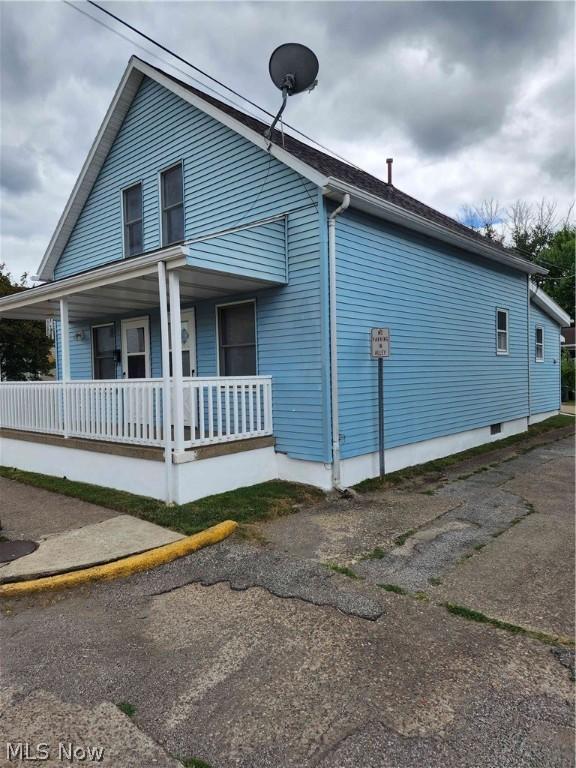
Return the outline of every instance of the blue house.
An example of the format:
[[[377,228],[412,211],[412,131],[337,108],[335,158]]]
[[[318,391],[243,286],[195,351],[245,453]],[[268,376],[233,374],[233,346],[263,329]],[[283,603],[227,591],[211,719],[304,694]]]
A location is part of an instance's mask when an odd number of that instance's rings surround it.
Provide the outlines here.
[[[570,318],[536,285],[544,270],[510,250],[491,242],[377,178],[278,131],[265,139],[266,124],[136,58],[131,59],[38,270],[42,285],[0,300],[0,317],[54,320],[58,378],[56,382],[3,382],[0,386],[0,463],[182,502],[275,477],[340,489],[379,474],[377,364],[370,355],[370,328],[389,328],[391,354],[384,364],[385,469],[392,471],[525,430],[530,423],[558,413],[560,405],[560,327]]]

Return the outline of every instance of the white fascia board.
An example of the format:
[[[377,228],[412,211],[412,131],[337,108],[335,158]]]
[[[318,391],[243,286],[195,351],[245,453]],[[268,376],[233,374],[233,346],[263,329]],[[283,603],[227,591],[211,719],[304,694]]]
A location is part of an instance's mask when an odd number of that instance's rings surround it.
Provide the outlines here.
[[[40,265],[37,276],[42,280],[52,280],[54,269],[62,253],[115,139],[144,76],[157,82],[184,100],[246,138],[319,187],[323,187],[328,179],[280,147],[270,143],[266,138],[229,115],[189,91],[142,60],[132,56],[86,159]]]
[[[0,315],[11,310],[27,307],[43,302],[53,300],[105,286],[155,273],[158,262],[164,261],[168,270],[178,268],[186,265],[186,260],[189,255],[189,249],[182,246],[174,246],[163,250],[125,261],[116,262],[91,271],[86,273],[75,275],[10,295],[0,299]]]
[[[349,193],[352,207],[378,217],[451,244],[469,252],[478,254],[526,273],[547,274],[547,270],[524,259],[503,252],[484,243],[459,234],[448,228],[362,190],[356,188],[337,179],[330,178],[323,191],[326,197],[341,201],[343,195]]]
[[[542,310],[563,327],[570,327],[572,319],[544,290],[532,282],[530,282],[530,290],[531,298]]]
[[[272,156],[319,187],[323,187],[328,181],[327,177],[317,171],[282,148],[272,143],[264,136],[215,106],[194,94],[140,59],[133,57],[133,66],[146,76],[162,85],[185,101],[234,131],[265,151],[269,151]]]
[[[142,74],[130,63],[126,69],[92,145],[44,255],[38,271],[38,278],[42,280],[51,280],[57,263],[109,152],[142,80]]]

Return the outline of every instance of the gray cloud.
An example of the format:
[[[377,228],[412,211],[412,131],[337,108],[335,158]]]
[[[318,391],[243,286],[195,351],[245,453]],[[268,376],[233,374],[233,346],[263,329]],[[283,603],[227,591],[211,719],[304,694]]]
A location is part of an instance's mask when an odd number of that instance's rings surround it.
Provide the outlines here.
[[[37,190],[41,187],[41,179],[37,163],[30,151],[20,147],[3,146],[0,151],[0,186],[8,193],[19,195]]]
[[[563,2],[197,2],[113,2],[107,7],[273,112],[281,99],[269,81],[266,62],[273,47],[290,39],[312,46],[320,58],[319,86],[312,94],[290,99],[286,119],[379,175],[384,173],[384,157],[394,154],[396,178],[405,190],[454,215],[464,202],[476,202],[486,195],[510,203],[514,198],[545,193],[567,207],[573,187],[574,6]],[[9,166],[3,171],[2,258],[34,271],[59,216],[131,53],[147,58],[142,51],[62,3],[0,2],[0,38],[3,145],[27,149],[1,153]],[[33,246],[26,240],[31,214],[35,217]],[[109,24],[115,24],[85,4],[79,7]]]

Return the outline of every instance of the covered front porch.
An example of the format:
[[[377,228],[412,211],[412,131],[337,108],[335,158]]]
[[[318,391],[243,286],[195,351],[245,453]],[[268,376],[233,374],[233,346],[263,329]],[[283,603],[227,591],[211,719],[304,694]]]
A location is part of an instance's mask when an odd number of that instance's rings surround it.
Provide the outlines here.
[[[175,491],[175,467],[206,456],[206,447],[247,441],[262,450],[262,438],[273,436],[272,377],[256,371],[256,354],[247,343],[231,343],[212,350],[220,376],[197,376],[194,305],[209,299],[225,304],[228,297],[246,296],[279,285],[280,281],[191,266],[187,247],[175,246],[150,254],[116,262],[10,296],[1,303],[0,317],[55,321],[59,380],[0,383],[0,427],[5,438],[10,431],[59,438],[41,446],[74,444],[75,451],[88,443],[142,447],[162,451],[165,469],[163,498],[170,502],[183,496]],[[111,318],[123,318],[116,323],[123,329],[117,341],[114,333],[107,348],[99,349],[101,336],[97,329],[109,326]],[[225,375],[240,369],[254,355],[253,375]],[[150,317],[158,337],[151,345]],[[88,365],[79,362],[84,349]]]

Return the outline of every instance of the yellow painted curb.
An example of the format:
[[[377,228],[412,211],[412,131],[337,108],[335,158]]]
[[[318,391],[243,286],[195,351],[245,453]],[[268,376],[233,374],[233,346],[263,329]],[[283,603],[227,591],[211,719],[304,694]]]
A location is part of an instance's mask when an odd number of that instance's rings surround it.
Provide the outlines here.
[[[13,597],[22,596],[41,591],[54,590],[72,587],[99,580],[108,580],[123,577],[167,563],[204,547],[217,543],[232,534],[239,525],[234,521],[227,520],[198,533],[175,542],[109,563],[58,575],[43,578],[0,585],[0,597]]]

